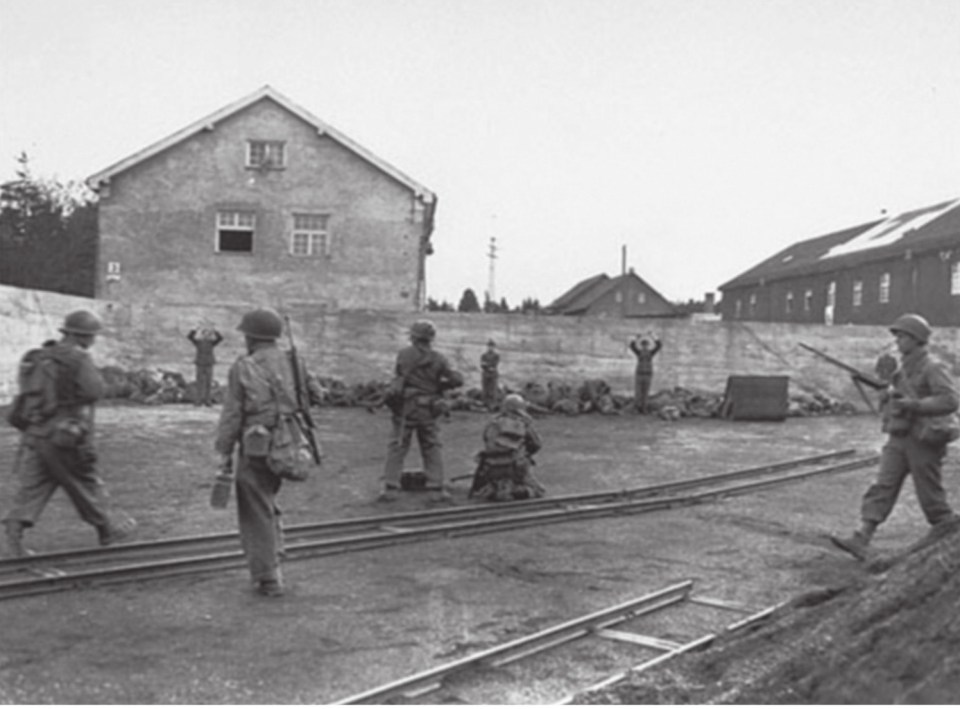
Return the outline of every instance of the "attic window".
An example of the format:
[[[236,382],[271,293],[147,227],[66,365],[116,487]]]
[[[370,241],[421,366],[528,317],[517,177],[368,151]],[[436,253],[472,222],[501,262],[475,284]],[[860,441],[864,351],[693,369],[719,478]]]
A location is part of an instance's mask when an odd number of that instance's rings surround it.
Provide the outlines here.
[[[256,219],[253,211],[219,211],[217,217],[216,251],[224,253],[252,253]]]
[[[250,140],[247,144],[247,167],[259,169],[283,169],[285,165],[285,143],[281,141],[270,141]]]

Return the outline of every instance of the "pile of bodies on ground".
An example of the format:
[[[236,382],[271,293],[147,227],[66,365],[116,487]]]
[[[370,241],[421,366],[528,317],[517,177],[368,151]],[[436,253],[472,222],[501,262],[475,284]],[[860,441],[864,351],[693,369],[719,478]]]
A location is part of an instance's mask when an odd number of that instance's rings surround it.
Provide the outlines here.
[[[574,415],[594,413],[616,415],[633,413],[633,397],[614,393],[604,380],[589,379],[577,384],[556,381],[524,383],[518,390],[507,389],[504,394],[516,391],[524,396],[532,413]],[[107,384],[107,399],[122,399],[149,405],[176,403],[193,403],[195,395],[195,385],[178,372],[155,369],[124,370],[110,365],[100,370]],[[719,418],[724,398],[722,393],[697,391],[677,387],[659,391],[649,399],[650,414],[665,420],[675,420],[686,417]],[[350,385],[336,378],[324,377],[319,379],[326,392],[324,405],[339,407],[377,407],[389,382],[373,380]],[[791,396],[788,405],[788,416],[803,416],[852,413],[856,410],[851,404],[834,400],[820,394],[796,394]],[[487,412],[480,388],[466,388],[447,394],[453,411]],[[212,392],[213,402],[220,403],[223,397],[223,387],[214,380]]]

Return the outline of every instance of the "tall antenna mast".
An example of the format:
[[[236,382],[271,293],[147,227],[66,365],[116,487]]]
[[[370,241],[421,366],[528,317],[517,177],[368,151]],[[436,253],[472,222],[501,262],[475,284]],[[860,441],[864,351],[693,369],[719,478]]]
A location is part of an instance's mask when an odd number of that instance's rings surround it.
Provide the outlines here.
[[[492,236],[490,239],[488,255],[489,261],[489,272],[487,297],[490,302],[495,302],[495,263],[497,255],[496,237]]]

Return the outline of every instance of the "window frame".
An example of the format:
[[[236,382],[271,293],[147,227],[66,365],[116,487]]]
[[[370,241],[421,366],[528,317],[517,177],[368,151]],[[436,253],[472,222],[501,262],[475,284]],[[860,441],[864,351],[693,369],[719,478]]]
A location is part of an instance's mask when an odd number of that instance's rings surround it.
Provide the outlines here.
[[[257,215],[256,210],[250,209],[226,208],[228,209],[217,209],[215,218],[214,249],[216,254],[229,254],[233,255],[242,254],[253,254],[255,247],[255,239],[257,231]],[[249,249],[223,248],[223,232],[240,233],[249,233]],[[229,223],[224,219],[225,215],[232,217]],[[249,224],[245,218],[249,216]]]
[[[292,212],[291,217],[291,227],[288,246],[288,253],[295,258],[316,258],[321,257],[330,258],[332,254],[332,236],[329,225],[331,216],[329,212],[323,211],[303,211]],[[305,252],[297,252],[297,237],[305,237],[307,248]],[[311,225],[302,223],[298,224],[298,220],[320,220],[320,226],[311,228]]]
[[[852,307],[857,308],[863,306],[863,280],[855,280],[852,285]]]
[[[265,170],[284,170],[287,165],[286,141],[278,140],[248,139],[246,145],[245,166],[250,169]],[[262,152],[255,161],[255,153],[261,153],[260,148],[262,148]],[[274,160],[276,152],[280,157]]]
[[[878,303],[886,304],[890,302],[890,294],[892,279],[890,272],[884,272],[880,277],[878,285]]]

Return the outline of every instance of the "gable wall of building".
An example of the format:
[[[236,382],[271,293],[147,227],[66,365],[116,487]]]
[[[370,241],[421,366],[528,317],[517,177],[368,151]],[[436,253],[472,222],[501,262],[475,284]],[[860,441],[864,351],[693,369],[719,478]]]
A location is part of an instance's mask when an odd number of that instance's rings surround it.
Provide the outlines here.
[[[672,310],[672,306],[638,280],[628,279],[618,287],[600,297],[587,308],[585,315],[597,317],[658,317],[670,314]],[[643,303],[639,298],[642,293]]]
[[[273,102],[266,99],[114,177],[100,203],[101,239],[97,295],[126,302],[284,303],[302,302],[333,309],[367,307],[415,310],[419,260],[424,221],[411,190]],[[328,255],[300,257],[290,254],[290,236],[294,212],[329,213],[328,231],[332,239]],[[217,214],[219,210],[251,210],[257,215],[253,253],[216,252]],[[285,140],[287,162],[284,170],[256,170],[245,167],[246,145],[248,140]],[[120,279],[108,279],[108,263],[119,263]]]

